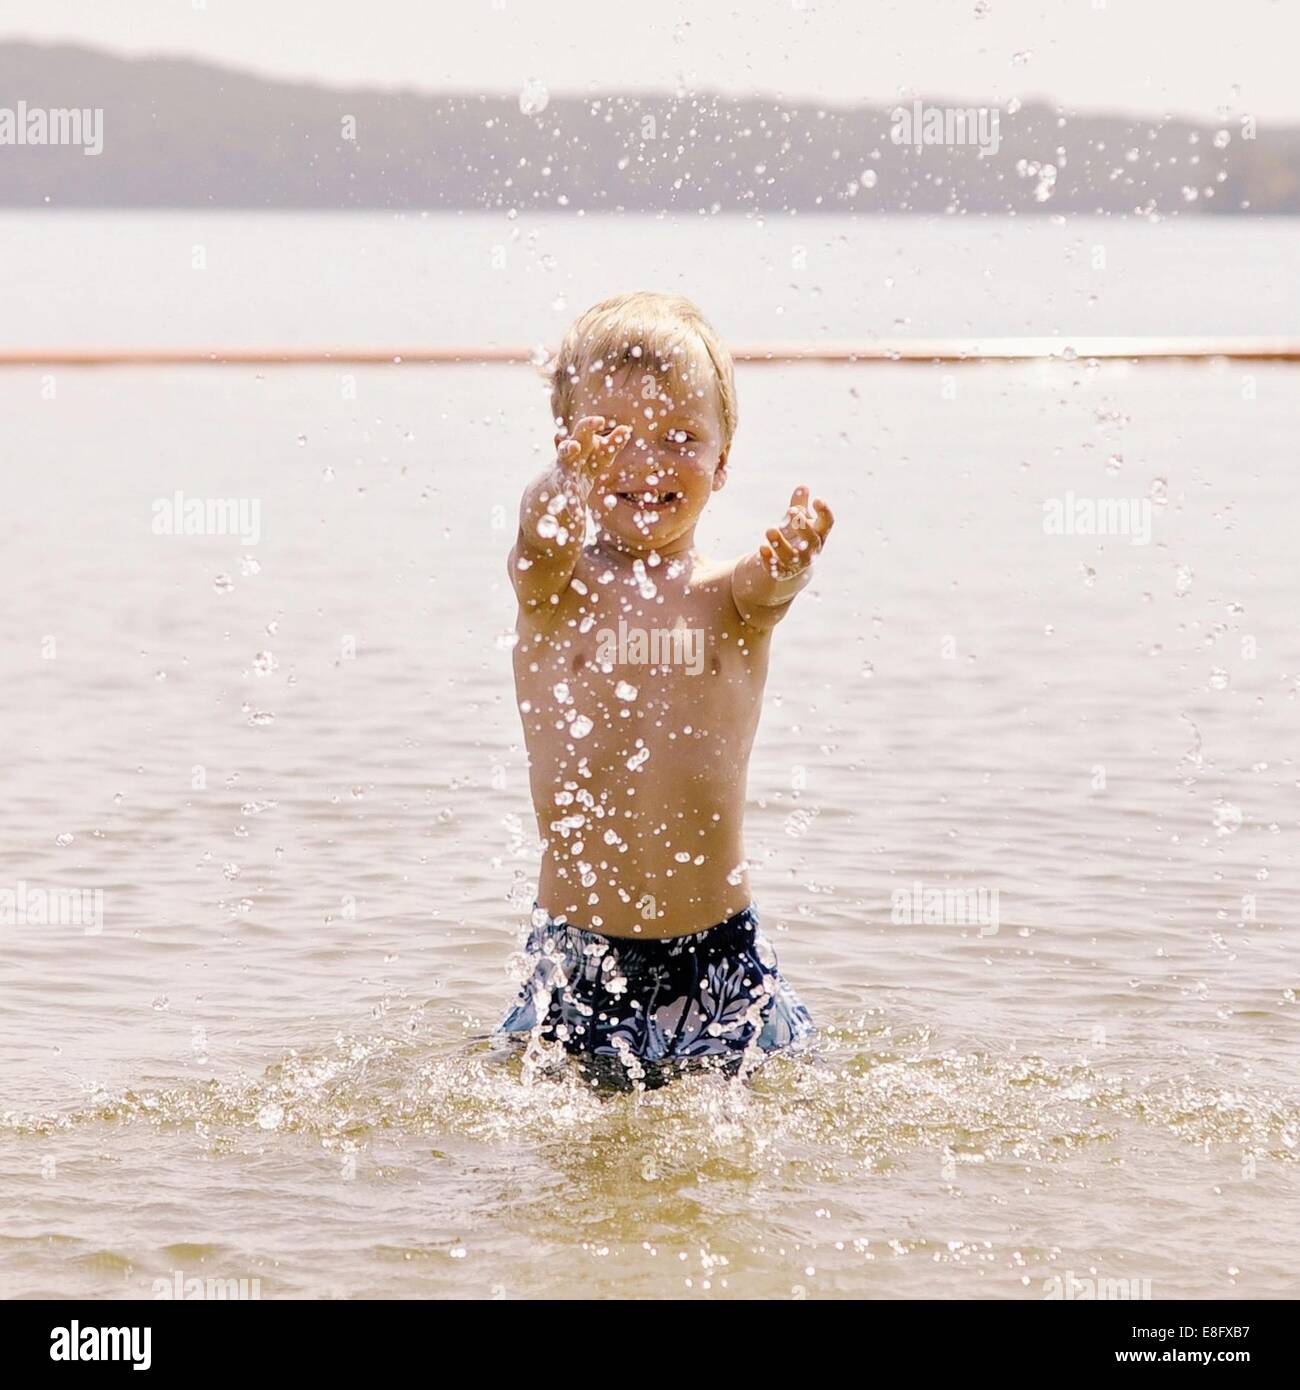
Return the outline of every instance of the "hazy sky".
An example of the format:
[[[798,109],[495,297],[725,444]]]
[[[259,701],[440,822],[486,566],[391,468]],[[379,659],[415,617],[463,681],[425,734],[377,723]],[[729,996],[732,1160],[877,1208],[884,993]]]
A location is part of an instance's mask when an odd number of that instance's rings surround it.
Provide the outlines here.
[[[77,41],[133,53],[184,53],[263,72],[343,84],[510,91],[535,78],[552,91],[670,88],[680,79],[693,86],[845,101],[888,101],[912,92],[1002,103],[1012,96],[1048,95],[1074,107],[1170,110],[1212,118],[1222,106],[1267,120],[1300,120],[1300,85],[1294,73],[1300,45],[1300,0],[750,0],[730,6],[703,0],[656,4],[625,0],[161,0],[2,0],[0,36]]]

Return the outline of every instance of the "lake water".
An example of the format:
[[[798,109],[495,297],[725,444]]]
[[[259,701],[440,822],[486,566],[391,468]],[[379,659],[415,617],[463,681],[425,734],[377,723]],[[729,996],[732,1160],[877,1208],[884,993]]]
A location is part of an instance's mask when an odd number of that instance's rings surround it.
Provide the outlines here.
[[[834,503],[839,521],[814,583],[778,634],[749,786],[748,850],[762,923],[822,1032],[812,1057],[772,1059],[744,1084],[697,1076],[639,1097],[587,1093],[570,1074],[531,1076],[485,1039],[507,1004],[539,859],[510,676],[509,528],[520,490],[548,453],[547,397],[527,367],[2,371],[8,525],[0,645],[8,794],[0,808],[0,888],[99,890],[103,929],[7,923],[0,972],[0,1295],[148,1296],[156,1278],[259,1279],[262,1296],[1041,1297],[1078,1279],[1129,1280],[1152,1296],[1294,1297],[1300,1253],[1300,959],[1300,635],[1296,606],[1300,376],[1292,366],[1053,363],[1006,366],[743,367],[732,476],[700,531],[710,553],[749,549],[803,480]],[[1294,333],[1300,269],[1296,224],[927,221],[412,218],[163,215],[3,217],[2,345],[547,343],[591,299],[624,287],[684,289],[736,340],[1052,333]],[[176,494],[258,500],[258,542],[152,533],[153,503]],[[1150,526],[1142,535],[1053,534],[1044,508],[1110,500]],[[908,920],[916,886],[997,895],[997,921]]]

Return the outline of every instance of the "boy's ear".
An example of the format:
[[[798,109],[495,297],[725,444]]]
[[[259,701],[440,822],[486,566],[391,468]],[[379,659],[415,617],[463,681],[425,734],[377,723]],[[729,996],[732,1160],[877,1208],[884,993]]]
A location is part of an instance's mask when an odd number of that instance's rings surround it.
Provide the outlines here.
[[[729,449],[723,449],[720,454],[713,478],[712,491],[719,491],[727,482],[727,464]]]

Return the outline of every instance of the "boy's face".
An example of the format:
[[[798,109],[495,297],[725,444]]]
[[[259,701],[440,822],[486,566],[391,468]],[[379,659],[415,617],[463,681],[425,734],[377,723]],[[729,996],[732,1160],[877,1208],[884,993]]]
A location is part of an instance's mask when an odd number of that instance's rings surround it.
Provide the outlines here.
[[[586,415],[604,416],[607,431],[619,424],[630,426],[632,435],[605,472],[596,478],[588,502],[606,538],[623,550],[664,553],[690,544],[697,520],[712,493],[724,484],[726,460],[717,389],[711,366],[693,362],[665,377],[629,366],[607,376],[592,374],[575,385],[572,398],[574,422]]]

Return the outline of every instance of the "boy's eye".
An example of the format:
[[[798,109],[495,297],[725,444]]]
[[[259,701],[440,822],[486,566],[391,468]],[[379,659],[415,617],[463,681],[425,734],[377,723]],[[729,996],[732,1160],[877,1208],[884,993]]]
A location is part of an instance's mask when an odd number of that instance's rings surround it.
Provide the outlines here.
[[[672,441],[677,443],[694,442],[695,436],[687,431],[681,430],[671,432],[670,437]]]

